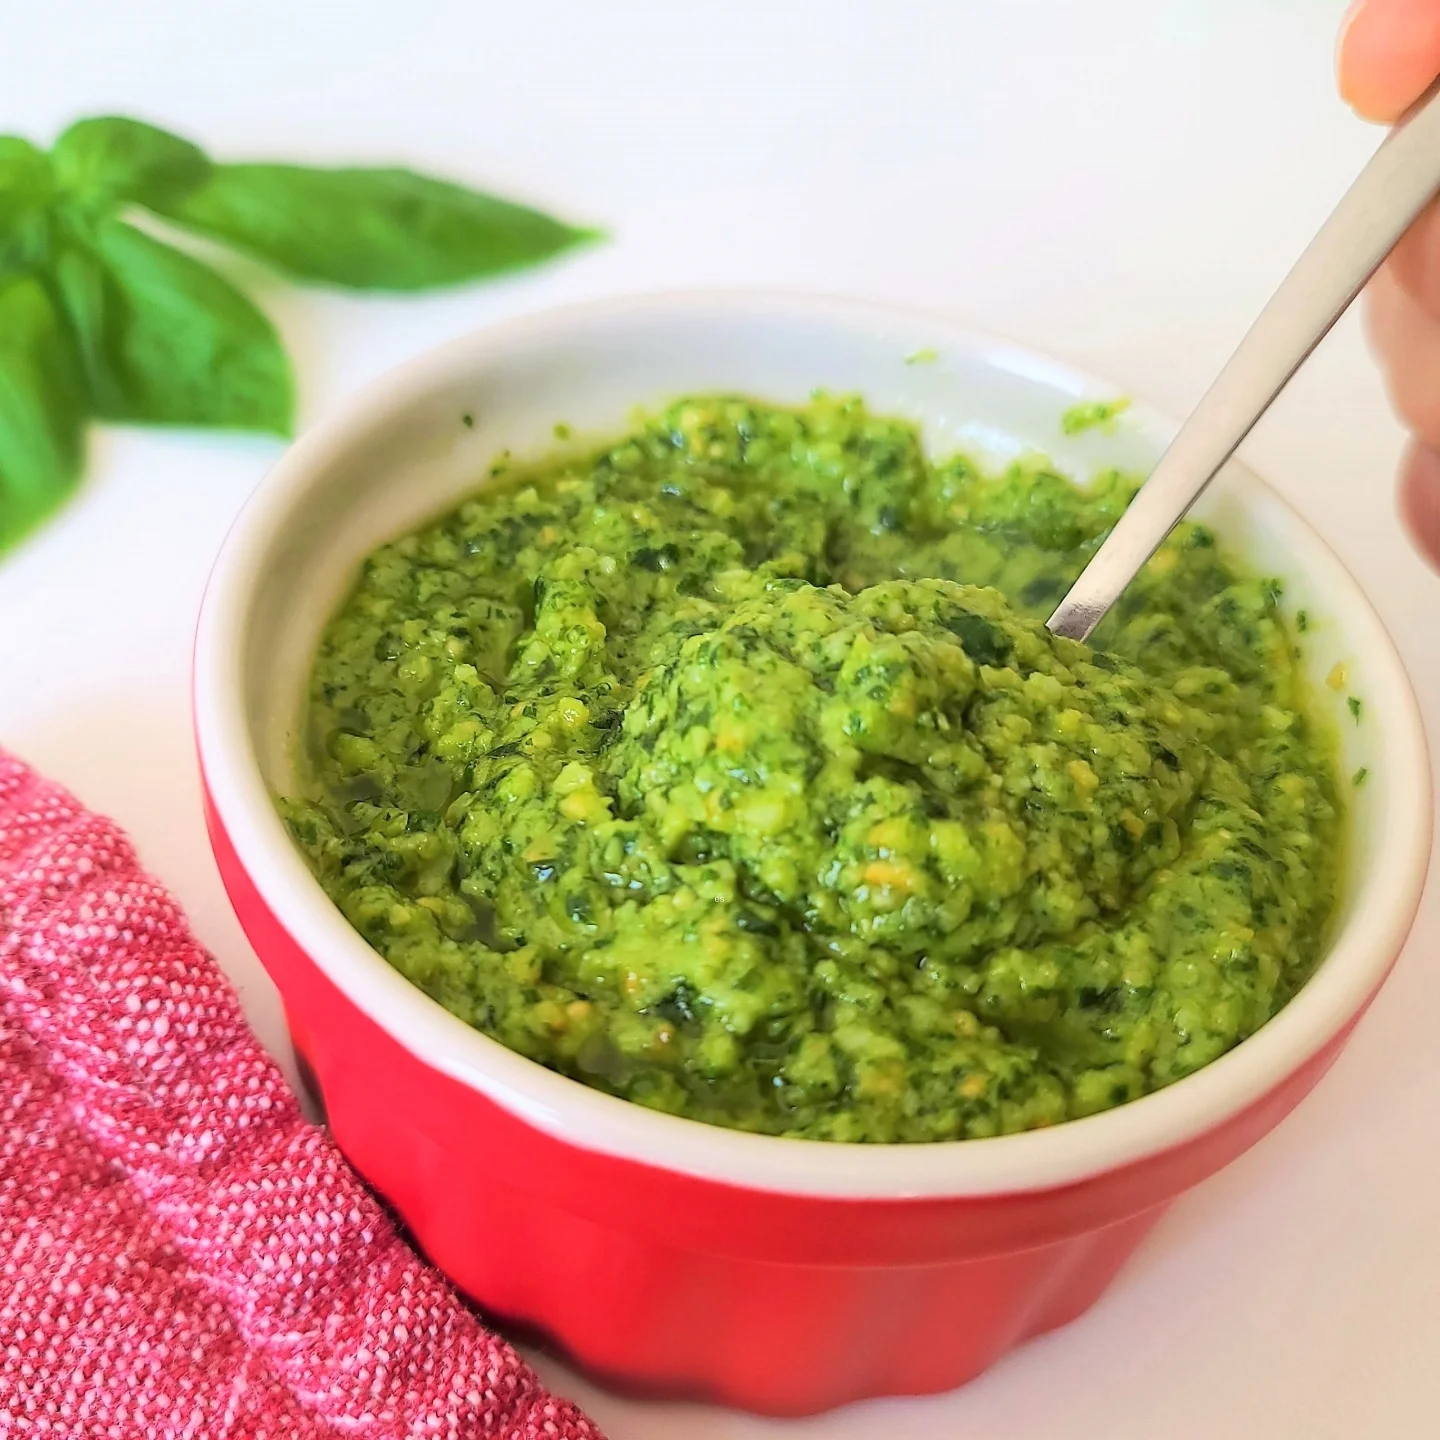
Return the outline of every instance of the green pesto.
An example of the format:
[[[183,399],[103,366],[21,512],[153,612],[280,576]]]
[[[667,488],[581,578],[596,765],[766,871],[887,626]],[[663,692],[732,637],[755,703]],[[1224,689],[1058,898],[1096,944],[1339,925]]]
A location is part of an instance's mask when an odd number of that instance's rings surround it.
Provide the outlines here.
[[[1092,429],[1111,431],[1119,415],[1128,409],[1131,402],[1126,396],[1114,399],[1079,402],[1065,410],[1061,417],[1061,430],[1066,435],[1076,435]]]
[[[869,414],[859,401],[822,398],[798,411],[722,396],[681,401],[598,453],[515,470],[446,517],[376,551],[325,635],[312,671],[307,796],[280,802],[293,835],[346,918],[402,974],[469,1023],[549,1067],[633,1101],[724,1126],[841,1141],[935,1141],[1023,1130],[1113,1107],[1197,1070],[1265,1023],[1308,977],[1320,953],[1335,883],[1339,810],[1329,732],[1313,723],[1275,583],[1236,571],[1202,526],[1185,524],[1158,553],[1089,647],[1050,636],[1040,623],[1128,502],[1134,483],[1111,473],[1083,492],[1038,462],[992,477],[961,455],[932,462],[910,423]]]

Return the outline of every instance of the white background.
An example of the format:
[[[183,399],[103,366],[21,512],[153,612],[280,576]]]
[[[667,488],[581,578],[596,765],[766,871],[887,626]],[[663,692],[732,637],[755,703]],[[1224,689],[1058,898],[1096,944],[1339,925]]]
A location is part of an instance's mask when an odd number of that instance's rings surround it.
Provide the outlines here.
[[[453,0],[249,0],[0,0],[0,127],[47,140],[74,115],[118,110],[170,124],[227,157],[409,162],[511,193],[612,229],[612,242],[532,276],[426,299],[376,299],[297,290],[242,271],[281,326],[299,366],[304,421],[400,360],[489,319],[575,297],[666,285],[761,283],[846,292],[945,311],[1054,353],[1183,414],[1378,138],[1334,99],[1330,56],[1339,0],[706,0]],[[548,1379],[581,1398],[617,1440],[980,1437],[990,1440],[1211,1440],[1223,1437],[1387,1440],[1440,1434],[1440,975],[1434,886],[1407,954],[1353,1044],[1314,1097],[1265,1144],[1179,1205],[1096,1311],[949,1397],[868,1405],[790,1426],[610,1397],[541,1358]],[[97,433],[84,493],[42,536],[0,562],[0,740],[124,823],[236,982],[260,1035],[285,1054],[277,1001],[229,912],[203,839],[185,698],[192,625],[207,568],[234,513],[278,452],[264,439],[111,431]],[[1401,439],[1352,319],[1324,346],[1247,447],[1248,459],[1299,505],[1352,566],[1400,640],[1433,726],[1440,720],[1440,662],[1432,613],[1440,587],[1405,547],[1391,508],[1391,478]]]

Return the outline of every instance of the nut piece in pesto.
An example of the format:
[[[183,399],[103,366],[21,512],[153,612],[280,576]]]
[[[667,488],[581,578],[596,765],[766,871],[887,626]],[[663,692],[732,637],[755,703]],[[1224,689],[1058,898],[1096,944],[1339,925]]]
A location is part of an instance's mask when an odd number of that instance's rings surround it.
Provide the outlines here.
[[[1231,564],[1196,523],[1175,531],[1088,646],[1051,637],[1041,623],[1133,495],[1133,482],[1113,473],[1082,490],[1038,462],[993,476],[962,456],[930,459],[912,425],[830,397],[795,410],[736,397],[687,398],[598,452],[511,470],[448,516],[377,550],[326,631],[312,670],[303,793],[279,802],[293,836],[346,919],[402,974],[468,1023],[546,1066],[632,1101],[721,1126],[834,1141],[942,1141],[1021,1131],[1109,1109],[1192,1073],[1262,1026],[1298,990],[1320,957],[1336,881],[1339,823],[1333,742],[1312,714],[1276,586]]]

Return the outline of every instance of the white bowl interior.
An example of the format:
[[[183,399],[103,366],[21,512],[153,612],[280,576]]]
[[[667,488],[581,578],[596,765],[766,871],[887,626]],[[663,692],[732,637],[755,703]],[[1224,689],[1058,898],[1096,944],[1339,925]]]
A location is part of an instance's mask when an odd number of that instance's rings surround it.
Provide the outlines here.
[[[557,450],[556,423],[572,426],[575,449],[621,432],[635,413],[689,392],[724,390],[801,403],[816,389],[862,393],[874,410],[915,418],[935,454],[962,448],[994,464],[1039,451],[1081,481],[1101,468],[1149,469],[1174,427],[1138,405],[1111,430],[1064,436],[1059,417],[1076,400],[1113,394],[1098,383],[1035,355],[928,318],[836,302],[752,296],[666,296],[562,310],[496,327],[410,365],[299,443],[261,488],[226,545],[206,602],[197,652],[197,720],[207,780],[236,847],[282,921],[342,987],[417,1052],[570,1139],[752,1184],[833,1193],[962,1193],[1057,1183],[1172,1143],[1242,1107],[1336,1032],[1380,980],[1412,920],[1429,845],[1430,789],[1419,719],[1407,679],[1379,622],[1333,555],[1275,494],[1238,464],[1225,471],[1196,510],[1244,564],[1284,581],[1284,608],[1310,618],[1302,643],[1318,709],[1341,738],[1341,790],[1352,808],[1348,870],[1329,957],[1301,996],[1257,1036],[1186,1082],[1120,1109],[1042,1133],[932,1146],[852,1147],[739,1135],[647,1112],[553,1075],[469,1030],[399,978],[345,926],[290,847],[265,791],[291,792],[306,673],[322,627],[353,581],[360,558],[374,546],[445,510],[482,485],[502,451],[521,461]],[[1358,724],[1346,708],[1351,694],[1364,704]],[[1343,666],[1344,684],[1324,683]]]

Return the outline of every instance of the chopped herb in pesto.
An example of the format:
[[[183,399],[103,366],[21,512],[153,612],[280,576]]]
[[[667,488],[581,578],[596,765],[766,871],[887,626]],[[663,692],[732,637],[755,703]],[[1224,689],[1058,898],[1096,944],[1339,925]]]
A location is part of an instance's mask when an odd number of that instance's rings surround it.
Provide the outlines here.
[[[1332,748],[1314,724],[1274,585],[1235,569],[1206,529],[1185,523],[1171,536],[1106,621],[1094,649],[1050,636],[1041,623],[1129,501],[1134,482],[1110,473],[1083,491],[1038,461],[992,476],[963,456],[928,459],[914,427],[839,398],[791,409],[714,396],[682,401],[595,453],[518,469],[438,521],[376,550],[326,632],[312,672],[307,794],[280,802],[294,837],[348,921],[399,971],[462,1019],[538,1062],[630,1100],[723,1126],[838,1141],[937,1141],[1025,1130],[1112,1107],[1192,1073],[1257,1029],[1305,982],[1320,954],[1335,884],[1337,809]]]
[[[1091,429],[1112,430],[1116,418],[1128,408],[1131,402],[1128,398],[1122,397],[1117,399],[1080,402],[1066,409],[1061,416],[1061,431],[1067,435],[1075,435]]]
[[[1361,766],[1354,774],[1352,781],[1353,785],[1357,788],[1363,785],[1367,779],[1369,774],[1368,767]]]
[[[1308,632],[1309,624],[1308,612],[1302,609],[1298,611],[1295,617],[1295,622],[1297,630],[1302,633]]]
[[[1361,699],[1353,695],[1347,696],[1347,707],[1354,720],[1358,723],[1361,717],[1363,708]]]

